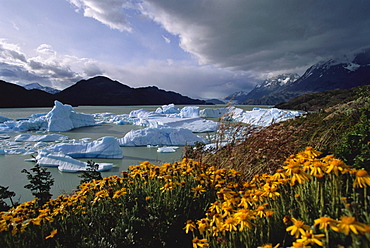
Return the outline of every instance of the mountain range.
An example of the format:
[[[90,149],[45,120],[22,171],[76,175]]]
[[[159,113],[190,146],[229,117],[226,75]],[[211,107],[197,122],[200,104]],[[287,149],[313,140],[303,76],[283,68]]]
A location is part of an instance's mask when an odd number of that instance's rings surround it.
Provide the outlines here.
[[[224,98],[225,100],[230,99],[234,99],[234,104],[267,105],[274,105],[288,101],[298,96],[306,94],[325,91],[335,89],[347,89],[358,86],[366,85],[370,84],[370,50],[366,50],[357,54],[352,58],[346,57],[320,62],[308,68],[304,74],[300,77],[296,74],[283,74],[273,78],[268,79],[257,85],[253,90],[248,93],[238,92]]]
[[[46,107],[53,106],[55,100],[59,100],[60,102],[74,106],[82,105],[99,106],[111,106],[134,105],[161,105],[173,103],[176,104],[190,104],[199,105],[206,104],[204,100],[193,99],[175,92],[162,90],[154,86],[138,88],[132,88],[117,81],[115,81],[103,76],[99,76],[86,80],[81,80],[69,87],[57,93],[53,94],[43,91],[46,89],[34,89],[28,90],[24,87],[0,80],[0,107],[4,108],[19,107]]]
[[[28,90],[35,89],[41,90],[51,94],[55,94],[61,91],[56,89],[55,89],[51,87],[43,86],[38,83],[32,83],[30,84],[24,85],[23,87]]]

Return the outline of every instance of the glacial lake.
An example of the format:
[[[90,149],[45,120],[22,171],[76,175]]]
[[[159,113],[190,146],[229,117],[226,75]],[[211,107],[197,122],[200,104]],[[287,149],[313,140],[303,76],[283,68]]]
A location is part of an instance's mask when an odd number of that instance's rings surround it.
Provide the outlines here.
[[[175,153],[158,153],[157,148],[137,147],[121,147],[124,157],[123,159],[79,159],[83,161],[92,160],[97,163],[102,162],[106,162],[113,163],[114,167],[109,171],[101,173],[103,177],[114,175],[119,175],[121,171],[127,170],[130,165],[136,165],[144,161],[149,161],[154,164],[159,165],[164,162],[173,162],[181,159],[183,152],[183,147],[179,147]],[[23,202],[34,199],[31,192],[23,187],[29,183],[25,173],[21,173],[22,168],[28,170],[34,166],[34,163],[25,161],[26,159],[30,159],[31,155],[0,155],[0,185],[5,186],[16,193],[15,201]],[[111,136],[121,138],[128,132],[133,129],[139,129],[144,127],[129,125],[104,124],[97,126],[79,128],[71,131],[58,133],[68,136],[71,139],[90,138],[94,140],[106,136]],[[53,198],[65,193],[70,193],[77,188],[81,179],[78,177],[81,173],[65,173],[61,172],[56,168],[48,168],[55,180],[52,190]],[[144,109],[148,111],[154,111],[160,106],[150,105],[148,106],[86,106],[74,107],[74,110],[79,113],[91,114],[98,113],[129,114],[133,110]],[[13,119],[24,118],[39,113],[48,113],[52,108],[0,108],[0,116],[7,117]],[[236,107],[246,110],[251,110],[255,107],[270,107],[268,106],[237,105]],[[222,108],[227,105],[199,105],[200,109],[209,108]],[[13,137],[20,133],[0,133],[0,135],[8,135],[12,137],[8,141],[14,141]],[[175,105],[180,109],[185,105]],[[39,134],[34,132],[27,133]],[[201,136],[206,134],[197,134]]]

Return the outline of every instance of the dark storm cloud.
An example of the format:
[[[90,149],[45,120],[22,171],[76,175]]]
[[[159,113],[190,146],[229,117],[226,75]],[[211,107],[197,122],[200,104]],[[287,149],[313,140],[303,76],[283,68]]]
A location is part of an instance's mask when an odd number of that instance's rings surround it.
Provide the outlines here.
[[[196,1],[164,0],[160,1],[152,0],[146,0],[143,4],[147,14],[169,31],[180,36],[181,46],[184,50],[196,55],[202,64],[213,64],[220,67],[242,70],[253,70],[261,72],[267,72],[277,70],[288,70],[294,68],[305,67],[320,60],[348,53],[370,45],[370,1],[326,0],[307,0],[303,1],[289,0],[272,1],[268,0],[251,1],[246,0],[216,1],[212,0]]]

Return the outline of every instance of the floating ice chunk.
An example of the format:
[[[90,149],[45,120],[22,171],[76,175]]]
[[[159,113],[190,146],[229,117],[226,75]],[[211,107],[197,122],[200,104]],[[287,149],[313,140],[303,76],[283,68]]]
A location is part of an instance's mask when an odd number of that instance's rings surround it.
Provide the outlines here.
[[[123,158],[122,149],[121,151],[120,145],[116,138],[107,136],[99,139],[92,142],[87,143],[83,142],[69,143],[63,143],[57,144],[47,148],[49,151],[56,152],[62,152],[65,154],[75,158]]]
[[[176,122],[170,122],[166,123],[166,126],[174,128],[182,128],[187,129],[195,133],[209,132],[213,132],[217,130],[219,126],[219,123],[211,120],[207,120],[200,118],[190,118],[186,119],[183,119]]]
[[[225,115],[228,111],[228,108],[220,108],[216,109],[207,108],[200,110],[200,117],[207,118],[220,118]]]
[[[43,150],[39,150],[39,152],[36,158],[37,163],[41,166],[48,167],[58,167],[59,170],[63,172],[71,172],[86,171],[88,168],[87,163],[82,161],[77,160],[61,152],[57,153],[50,153],[49,151]],[[98,171],[105,171],[110,169],[114,166],[110,163],[100,163],[98,167]]]
[[[62,166],[66,164],[70,166],[74,165],[72,166],[84,167],[85,163],[83,161],[79,161],[61,152],[56,153],[43,150],[39,150],[37,155],[36,158],[37,163],[41,166],[48,167],[55,167]]]
[[[157,149],[157,152],[160,153],[171,153],[176,152],[176,149],[180,148],[178,147],[161,147]]]
[[[93,114],[91,115],[80,113],[76,113],[70,105],[64,105],[58,101],[53,102],[55,105],[51,111],[45,116],[48,122],[48,126],[47,131],[52,132],[64,131],[68,131],[77,128],[87,126],[91,126],[96,125]]]
[[[119,139],[120,146],[137,146],[158,145],[167,146],[188,145],[192,145],[197,142],[207,143],[207,140],[202,137],[193,134],[190,130],[186,129],[180,129],[164,127],[165,128],[148,128],[137,130],[132,130],[126,134],[123,138]]]
[[[85,166],[81,167],[78,166],[73,164],[67,164],[59,165],[58,168],[61,172],[67,172],[72,173],[86,171],[90,168],[87,165],[87,163],[85,163]],[[99,172],[106,171],[110,170],[113,166],[113,164],[111,163],[98,163],[98,167],[97,171]]]
[[[149,116],[150,112],[147,111],[143,109],[138,109],[140,110],[134,110],[129,113],[129,118],[145,118]]]
[[[256,108],[251,111],[246,111],[244,112],[239,116],[234,119],[237,121],[257,126],[267,126],[272,124],[299,116],[301,113],[297,111],[291,111],[281,110],[276,108],[264,109],[258,108]]]
[[[36,114],[24,119],[16,121],[6,121],[0,125],[0,132],[14,132],[37,131],[48,131],[52,132],[59,131],[68,131],[79,127],[90,126],[96,125],[93,115],[89,115],[80,113],[76,113],[70,105],[64,105],[58,101],[54,101],[55,105],[49,113],[45,114]]]
[[[6,117],[0,116],[0,123],[3,123],[7,121],[11,121],[12,119]]]
[[[199,107],[195,106],[185,106],[185,107],[181,109],[180,113],[180,117],[183,118],[190,118],[199,117],[199,113],[200,113]]]
[[[162,114],[176,114],[180,113],[180,110],[173,104],[167,104],[169,105],[164,105],[159,108],[156,109],[155,113]]]
[[[0,140],[8,139],[11,137],[8,135],[0,135]]]
[[[27,141],[38,142],[42,141],[45,142],[51,142],[67,140],[68,138],[68,137],[63,135],[57,134],[38,135],[25,134],[21,134],[16,136],[15,135],[14,140],[17,142],[23,142]]]

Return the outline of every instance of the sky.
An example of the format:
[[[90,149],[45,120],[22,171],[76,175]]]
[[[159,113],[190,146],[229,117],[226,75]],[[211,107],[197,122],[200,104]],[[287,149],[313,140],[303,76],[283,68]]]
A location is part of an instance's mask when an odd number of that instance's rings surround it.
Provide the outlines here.
[[[20,84],[38,83],[42,85],[62,89],[70,86],[82,79],[103,75],[134,88],[152,86],[200,99],[221,98],[237,91],[251,91],[261,80],[284,73],[297,73],[302,75],[306,69],[317,62],[357,52],[370,47],[370,0],[364,0],[226,0],[53,0],[0,0],[0,80]]]

